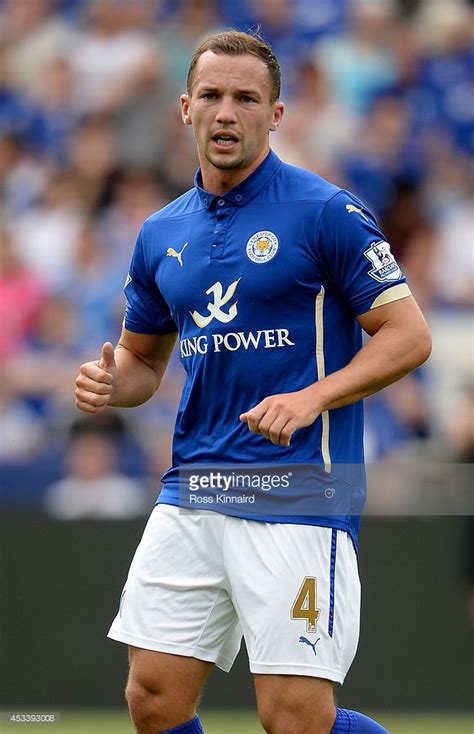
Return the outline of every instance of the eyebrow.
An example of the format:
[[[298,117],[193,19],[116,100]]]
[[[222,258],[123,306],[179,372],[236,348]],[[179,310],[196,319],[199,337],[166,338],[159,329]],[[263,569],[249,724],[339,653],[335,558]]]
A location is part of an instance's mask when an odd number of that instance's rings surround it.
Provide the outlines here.
[[[258,96],[260,95],[260,92],[258,90],[246,89],[241,89],[240,88],[239,93],[243,95]]]
[[[261,92],[256,89],[237,89],[237,94],[243,95],[256,96],[261,96]],[[198,90],[201,92],[215,92],[219,91],[219,87],[212,85],[204,85]]]

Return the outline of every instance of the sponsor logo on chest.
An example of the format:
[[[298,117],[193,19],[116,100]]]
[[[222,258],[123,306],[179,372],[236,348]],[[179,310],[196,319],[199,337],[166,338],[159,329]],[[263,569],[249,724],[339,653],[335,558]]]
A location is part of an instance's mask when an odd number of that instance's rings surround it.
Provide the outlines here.
[[[291,339],[289,329],[280,328],[263,330],[251,331],[228,332],[224,334],[216,333],[208,336],[202,335],[180,340],[180,354],[182,358],[187,358],[197,354],[216,353],[224,351],[234,352],[242,349],[246,351],[250,350],[279,348],[296,345]]]
[[[242,349],[246,351],[250,350],[280,348],[295,345],[290,336],[289,330],[284,328],[274,328],[251,331],[231,331],[224,333],[204,334],[180,340],[180,354],[182,358],[188,358],[194,355],[227,351],[234,352]],[[194,323],[202,330],[214,320],[224,323],[230,323],[238,315],[237,302],[234,298],[241,278],[237,278],[225,290],[221,282],[219,281],[210,286],[204,293],[208,296],[212,296],[212,301],[207,302],[207,313],[203,314],[196,310],[189,311]]]

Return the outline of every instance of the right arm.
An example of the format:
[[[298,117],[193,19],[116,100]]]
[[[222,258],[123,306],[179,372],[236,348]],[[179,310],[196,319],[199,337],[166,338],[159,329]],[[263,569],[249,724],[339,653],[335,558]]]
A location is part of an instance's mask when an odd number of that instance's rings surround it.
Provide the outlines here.
[[[169,361],[177,337],[177,333],[152,335],[133,332],[124,328],[115,351],[110,341],[103,345],[100,359],[81,365],[79,374],[76,379],[76,406],[85,413],[100,413],[106,406],[119,407],[135,407],[149,400],[157,390]]]

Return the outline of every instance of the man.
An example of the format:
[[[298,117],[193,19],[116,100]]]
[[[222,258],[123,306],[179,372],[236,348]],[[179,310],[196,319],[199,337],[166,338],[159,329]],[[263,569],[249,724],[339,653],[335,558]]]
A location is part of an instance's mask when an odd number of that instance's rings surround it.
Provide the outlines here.
[[[138,734],[203,732],[195,709],[202,686],[214,663],[229,671],[244,633],[263,727],[273,734],[368,734],[386,730],[360,714],[334,708],[333,683],[343,681],[358,646],[359,586],[356,557],[358,520],[351,508],[364,489],[355,480],[349,507],[341,513],[295,511],[292,501],[305,482],[294,481],[290,469],[331,473],[331,467],[362,464],[362,398],[399,379],[428,358],[431,340],[424,320],[391,254],[384,266],[377,249],[384,240],[372,216],[358,200],[312,173],[283,164],[269,149],[269,132],[278,129],[285,108],[279,100],[280,66],[266,43],[244,33],[229,32],[208,38],[192,56],[186,93],[181,98],[183,122],[193,126],[201,165],[193,189],[149,218],[140,231],[125,288],[127,303],[124,328],[116,349],[106,342],[99,360],[82,365],[76,388],[77,406],[86,412],[97,413],[107,405],[126,407],[142,404],[156,392],[177,337],[186,378],[174,435],[173,467],[163,475],[164,486],[133,561],[109,637],[129,644],[130,672],[126,695]],[[186,468],[208,466],[211,472],[200,487],[210,487],[221,465],[231,466],[234,479],[242,468],[261,466],[286,500],[285,508],[233,511],[233,516],[179,508],[182,485],[202,475],[186,476]],[[360,325],[371,337],[362,348]],[[323,478],[309,488],[317,495]]]

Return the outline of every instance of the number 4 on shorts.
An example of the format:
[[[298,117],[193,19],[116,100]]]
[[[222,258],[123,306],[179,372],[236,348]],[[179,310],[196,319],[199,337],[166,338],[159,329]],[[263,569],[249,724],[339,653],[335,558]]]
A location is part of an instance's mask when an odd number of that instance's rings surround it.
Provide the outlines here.
[[[292,619],[307,619],[306,631],[310,633],[316,631],[316,625],[320,615],[320,610],[316,606],[316,599],[317,581],[315,577],[305,577],[292,607],[291,614]]]

